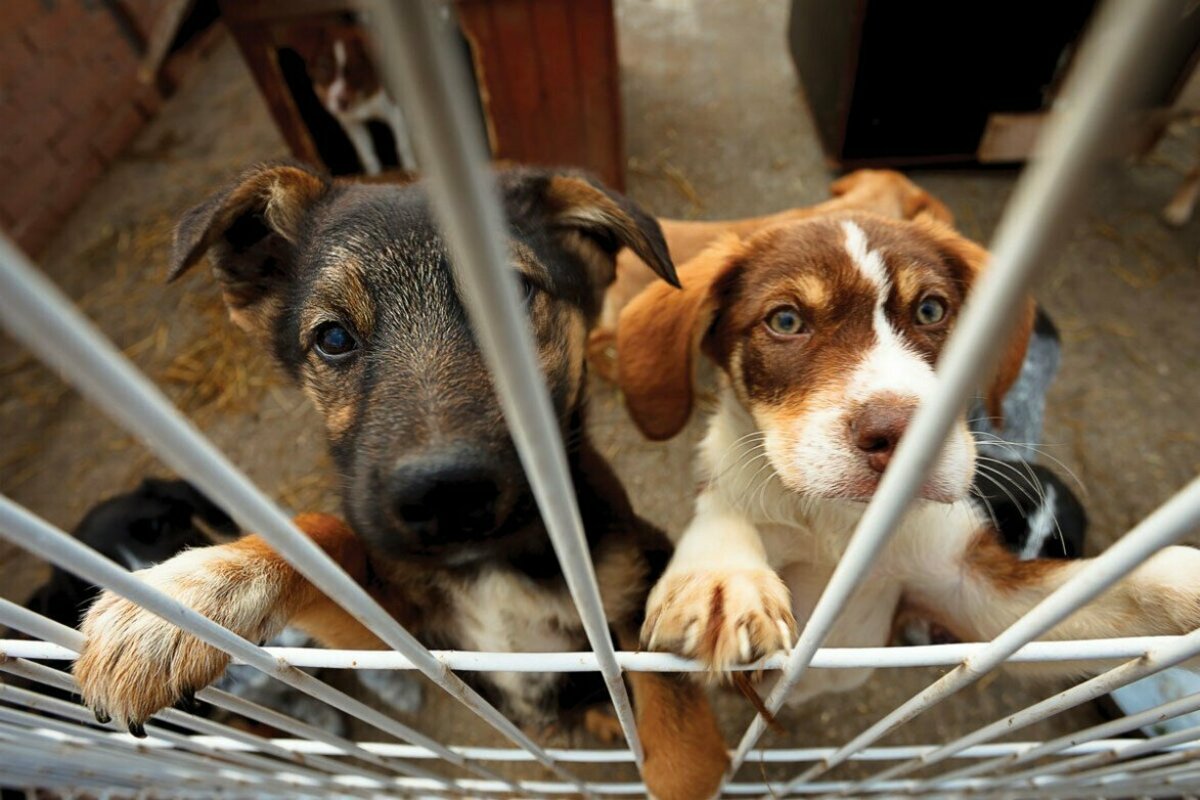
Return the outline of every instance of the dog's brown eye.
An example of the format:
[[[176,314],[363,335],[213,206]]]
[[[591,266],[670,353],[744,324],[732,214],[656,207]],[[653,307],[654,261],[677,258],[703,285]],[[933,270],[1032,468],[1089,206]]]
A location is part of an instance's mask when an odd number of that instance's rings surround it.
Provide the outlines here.
[[[338,360],[345,357],[357,349],[358,343],[354,336],[342,325],[335,322],[325,322],[317,330],[315,340],[315,346],[319,354],[329,360]]]
[[[939,297],[930,295],[922,299],[915,310],[915,320],[918,325],[927,326],[937,324],[945,318],[946,312],[946,302]]]
[[[782,307],[772,312],[766,319],[766,324],[773,333],[784,336],[795,336],[806,332],[806,327],[799,311],[792,307]]]

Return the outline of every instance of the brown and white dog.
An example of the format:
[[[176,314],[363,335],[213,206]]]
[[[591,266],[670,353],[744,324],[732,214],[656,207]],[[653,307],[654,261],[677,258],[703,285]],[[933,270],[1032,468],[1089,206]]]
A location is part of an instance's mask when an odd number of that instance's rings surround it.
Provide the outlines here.
[[[416,169],[417,161],[405,119],[399,107],[383,87],[367,48],[365,38],[359,27],[346,26],[323,29],[298,48],[307,68],[315,93],[323,106],[340,124],[354,148],[364,172],[369,175],[379,174],[383,168],[367,124],[373,121],[386,124],[392,132],[401,169]]]
[[[341,183],[297,165],[267,165],[253,168],[185,216],[177,229],[171,274],[186,272],[208,252],[234,322],[258,337],[322,412],[349,525],[322,514],[301,516],[298,525],[426,646],[468,650],[534,652],[586,650],[587,640],[519,460],[458,293],[446,250],[421,187]],[[610,468],[589,443],[585,427],[586,340],[622,247],[631,247],[667,281],[675,278],[657,223],[632,203],[577,174],[521,170],[499,173],[498,184],[508,218],[511,261],[525,288],[525,304],[562,433],[607,619],[622,648],[635,647],[648,592],[670,557],[667,537],[636,516]],[[327,646],[354,649],[383,646],[369,630],[314,588],[256,535],[230,545],[194,549],[139,574],[144,580],[253,642],[268,638],[288,624],[300,628]],[[105,593],[89,611],[82,628],[88,638],[74,669],[87,704],[140,732],[147,717],[217,679],[229,662],[226,655],[124,599]],[[677,677],[633,672],[629,677],[646,755],[645,777],[656,797],[689,800],[712,794],[727,762],[724,744],[702,691]],[[469,679],[511,717],[527,727],[597,723],[612,731],[603,682],[596,673],[467,673]]]
[[[715,362],[724,380],[700,450],[700,488],[694,518],[679,537],[670,566],[651,594],[643,634],[643,646],[701,659],[718,672],[788,648],[827,582],[917,405],[934,390],[934,366],[969,291],[986,265],[987,252],[929,214],[910,221],[844,210],[776,223],[750,235],[726,234],[679,270],[683,291],[651,285],[623,310],[617,332],[619,379],[633,419],[650,439],[663,440],[678,434],[692,413],[694,365],[702,353]],[[1089,563],[1085,561],[1021,560],[1004,548],[968,497],[977,453],[964,420],[960,418],[897,533],[840,616],[827,642],[830,646],[879,646],[887,644],[899,608],[915,610],[963,641],[991,639]],[[1184,633],[1200,626],[1200,550],[1175,546],[1162,552],[1048,633],[1050,638],[1068,639]],[[1033,317],[1032,301],[1025,308],[987,392],[989,412],[999,416],[999,403],[1020,369]],[[791,701],[861,685],[871,670],[809,670]],[[1040,672],[1057,675],[1085,667],[1046,664]]]

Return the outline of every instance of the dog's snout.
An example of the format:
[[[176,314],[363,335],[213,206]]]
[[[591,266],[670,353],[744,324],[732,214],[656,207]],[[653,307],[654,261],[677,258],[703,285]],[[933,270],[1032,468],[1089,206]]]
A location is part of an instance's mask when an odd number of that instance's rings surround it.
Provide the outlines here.
[[[398,520],[425,545],[452,543],[487,534],[497,526],[497,512],[501,491],[500,482],[496,474],[483,459],[457,455],[409,461],[396,468],[391,477],[389,490],[391,507]]]
[[[855,446],[865,454],[868,466],[876,472],[881,473],[885,470],[900,439],[908,425],[913,409],[910,405],[889,403],[868,405],[851,417],[849,425],[851,438]]]

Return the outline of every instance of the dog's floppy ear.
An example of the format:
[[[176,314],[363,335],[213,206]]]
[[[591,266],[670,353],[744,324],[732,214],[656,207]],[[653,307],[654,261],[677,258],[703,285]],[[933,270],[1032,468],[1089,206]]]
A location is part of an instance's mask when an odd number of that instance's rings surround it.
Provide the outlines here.
[[[615,278],[615,258],[622,247],[628,247],[658,275],[673,286],[680,284],[660,227],[656,220],[629,199],[609,189],[584,173],[514,170],[501,175],[501,189],[506,199],[511,219],[519,228],[526,219],[538,219],[555,234],[560,245],[581,258],[590,270],[593,285],[598,291],[606,288]]]
[[[1021,301],[1009,338],[1000,353],[995,370],[985,390],[984,403],[988,414],[995,419],[997,429],[1003,426],[1003,400],[1018,378],[1022,368],[1036,317],[1036,304],[1030,294]],[[963,280],[966,288],[969,292],[987,267],[991,256],[986,249],[937,221],[927,217],[918,217],[916,222],[939,243],[944,256]]]
[[[712,325],[719,304],[713,287],[735,267],[742,243],[736,235],[730,234],[719,239],[680,269],[681,290],[657,282],[644,290],[622,311],[617,328],[617,353],[619,381],[630,415],[644,435],[653,440],[664,440],[675,436],[686,424],[693,406],[695,361],[703,338]]]
[[[250,168],[224,189],[184,214],[176,228],[168,280],[175,280],[211,251],[213,267],[234,321],[244,328],[254,328],[260,321],[256,308],[277,288],[277,284],[290,270],[296,242],[302,230],[305,217],[313,205],[329,191],[331,184],[328,178],[306,167],[293,164],[267,164]]]

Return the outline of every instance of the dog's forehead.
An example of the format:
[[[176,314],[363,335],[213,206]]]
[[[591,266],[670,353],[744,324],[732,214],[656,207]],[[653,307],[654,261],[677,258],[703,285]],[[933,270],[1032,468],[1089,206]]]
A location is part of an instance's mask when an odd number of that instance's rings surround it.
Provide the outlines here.
[[[847,215],[826,217],[778,226],[749,241],[740,259],[744,275],[739,283],[741,297],[746,299],[788,292],[809,306],[826,307],[841,306],[849,308],[861,305],[870,310],[880,298],[886,298],[896,286],[905,294],[924,281],[950,278],[944,259],[936,244],[913,226],[867,215]]]
[[[314,225],[309,244],[316,259],[327,262],[351,253],[368,273],[383,273],[376,276],[386,282],[395,270],[426,270],[433,267],[443,268],[446,255],[445,243],[432,219],[424,194],[412,186],[351,186],[338,193],[325,205]]]

